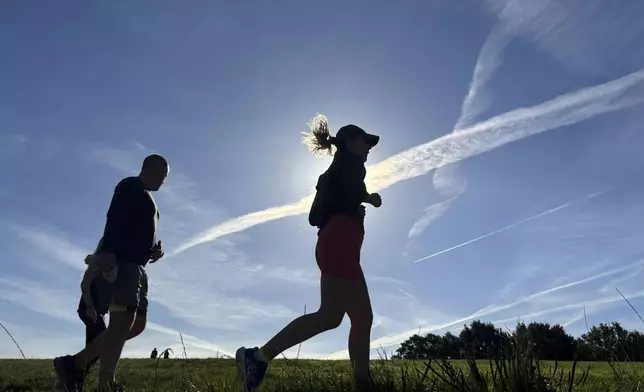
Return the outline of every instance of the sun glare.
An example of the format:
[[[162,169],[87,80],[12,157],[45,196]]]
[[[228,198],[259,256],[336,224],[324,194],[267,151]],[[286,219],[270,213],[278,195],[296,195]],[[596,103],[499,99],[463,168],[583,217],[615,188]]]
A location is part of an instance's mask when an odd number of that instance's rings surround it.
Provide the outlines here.
[[[297,198],[304,197],[314,192],[318,177],[327,169],[331,162],[332,157],[326,156],[317,157],[305,150],[306,154],[292,161],[289,170],[289,194]]]

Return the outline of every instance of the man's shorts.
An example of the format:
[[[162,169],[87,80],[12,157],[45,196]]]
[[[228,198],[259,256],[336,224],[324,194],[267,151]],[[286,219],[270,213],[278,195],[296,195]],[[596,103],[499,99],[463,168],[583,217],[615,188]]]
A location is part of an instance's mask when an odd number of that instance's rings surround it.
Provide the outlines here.
[[[316,260],[322,274],[332,276],[343,278],[358,282],[362,281],[364,277],[360,262],[360,256],[364,235],[363,229],[359,222],[347,216],[338,214],[333,216],[320,232],[319,235],[316,248]]]
[[[148,308],[148,278],[144,266],[128,262],[117,262],[118,270],[117,275],[112,287],[112,300],[109,309],[110,312],[135,311],[138,313],[146,313]]]

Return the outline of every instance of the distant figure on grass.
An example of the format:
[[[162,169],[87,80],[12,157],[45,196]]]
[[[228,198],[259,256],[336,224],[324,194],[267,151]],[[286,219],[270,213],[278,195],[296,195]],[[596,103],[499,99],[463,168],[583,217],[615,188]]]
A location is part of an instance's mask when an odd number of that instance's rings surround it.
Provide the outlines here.
[[[169,350],[165,350],[163,354],[163,358],[165,359],[169,359]]]
[[[366,172],[364,164],[370,151],[379,141],[379,137],[368,133],[354,125],[347,125],[339,129],[335,137],[330,135],[327,119],[324,115],[318,115],[309,122],[310,132],[304,140],[314,154],[323,153],[335,156],[328,170],[319,177],[316,188],[316,194],[309,215],[309,224],[319,228],[316,250],[316,258],[321,274],[321,303],[318,311],[297,318],[260,348],[239,348],[236,353],[238,371],[247,391],[255,390],[264,378],[269,362],[282,352],[325,331],[337,328],[341,323],[345,314],[349,316],[351,323],[349,342],[349,353],[356,383],[361,387],[371,385],[369,366],[370,336],[373,316],[368,290],[360,263],[360,256],[364,233],[365,202],[380,208],[382,201],[378,193],[369,194],[364,183]]]
[[[152,359],[156,359],[158,357],[158,353],[157,348],[154,348],[151,354],[150,358]]]
[[[109,391],[123,389],[115,380],[115,372],[126,340],[141,333],[146,325],[148,302],[148,280],[145,268],[148,262],[155,262],[164,256],[160,240],[156,241],[156,229],[159,217],[159,213],[151,192],[157,191],[163,184],[169,172],[169,165],[163,156],[154,154],[145,158],[139,176],[122,179],[115,189],[108,212],[102,244],[92,259],[104,274],[118,268],[112,288],[112,293],[109,307],[110,319],[106,330],[75,355],[54,358],[54,366],[60,384],[81,383],[88,363],[100,357],[99,389]]]

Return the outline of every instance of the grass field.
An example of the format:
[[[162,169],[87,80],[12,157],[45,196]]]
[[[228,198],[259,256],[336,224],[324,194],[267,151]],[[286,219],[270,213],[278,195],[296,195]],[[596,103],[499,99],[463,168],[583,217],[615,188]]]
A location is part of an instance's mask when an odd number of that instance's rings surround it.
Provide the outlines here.
[[[228,359],[187,359],[149,360],[145,359],[127,360],[121,362],[119,369],[119,378],[129,391],[241,391],[236,375],[233,361]],[[272,363],[266,382],[259,391],[350,391],[349,364],[345,361],[313,361],[303,360],[295,361],[277,360]],[[373,371],[379,390],[388,391],[481,391],[481,387],[463,386],[453,389],[430,370],[424,378],[426,365],[421,361],[391,361],[373,361]],[[585,384],[574,388],[573,391],[644,391],[644,364],[616,364],[617,375],[608,363],[577,363],[576,380],[581,379],[583,370],[590,368]],[[0,360],[0,391],[53,391],[55,382],[50,360]],[[559,363],[558,374],[562,371],[565,388],[556,388],[553,390],[568,390],[567,377],[573,363]],[[489,375],[490,365],[488,361],[478,361],[477,366],[484,373]],[[468,370],[466,361],[450,361],[454,368]],[[554,363],[544,362],[541,366],[544,373],[551,374]],[[95,371],[90,377],[87,390],[92,392],[95,381]],[[439,362],[432,366],[435,371],[442,372]],[[530,388],[529,391],[539,391],[548,389]],[[506,388],[499,389],[487,388],[493,390],[512,391]]]

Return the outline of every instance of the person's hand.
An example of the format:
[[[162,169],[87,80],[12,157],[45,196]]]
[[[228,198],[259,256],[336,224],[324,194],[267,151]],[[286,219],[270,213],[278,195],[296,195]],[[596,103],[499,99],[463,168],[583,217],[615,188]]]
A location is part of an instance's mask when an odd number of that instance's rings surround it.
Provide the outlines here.
[[[153,247],[151,250],[150,258],[150,262],[153,263],[157,261],[163,257],[164,256],[164,252],[162,248],[162,244],[159,240]]]
[[[97,318],[98,318],[96,310],[93,307],[87,306],[85,311],[85,315],[95,323],[97,322]]]
[[[369,195],[368,198],[367,202],[377,208],[378,208],[382,205],[382,201],[381,196],[377,193],[373,193]]]

